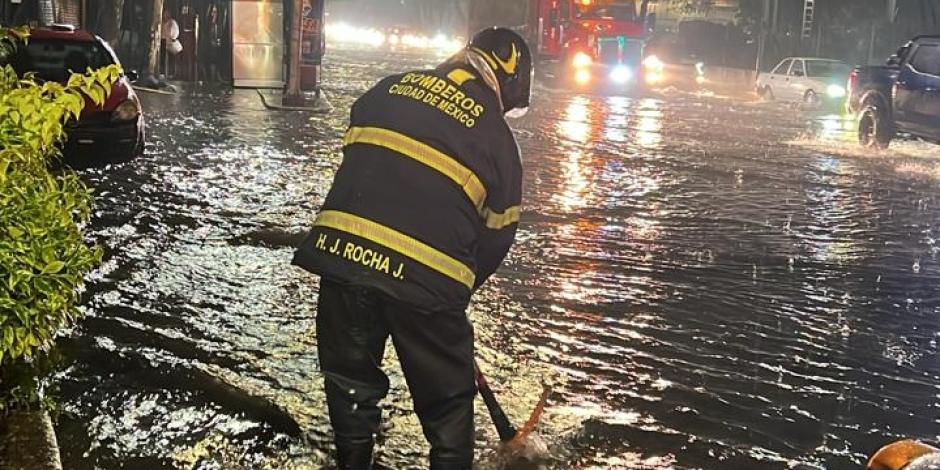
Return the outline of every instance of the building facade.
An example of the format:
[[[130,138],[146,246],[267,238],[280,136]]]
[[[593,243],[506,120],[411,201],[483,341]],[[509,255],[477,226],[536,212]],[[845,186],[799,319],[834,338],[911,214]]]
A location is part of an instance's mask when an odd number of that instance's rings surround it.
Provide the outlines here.
[[[673,30],[681,23],[687,21],[703,21],[725,25],[736,23],[739,10],[739,0],[654,0],[653,10],[657,15],[657,29]]]

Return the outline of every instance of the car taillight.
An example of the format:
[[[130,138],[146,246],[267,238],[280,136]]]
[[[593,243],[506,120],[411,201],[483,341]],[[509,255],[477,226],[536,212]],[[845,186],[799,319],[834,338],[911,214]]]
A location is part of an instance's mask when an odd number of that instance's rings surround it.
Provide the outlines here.
[[[850,74],[848,78],[846,89],[850,95],[854,90],[854,89],[857,79],[857,71],[853,70]]]

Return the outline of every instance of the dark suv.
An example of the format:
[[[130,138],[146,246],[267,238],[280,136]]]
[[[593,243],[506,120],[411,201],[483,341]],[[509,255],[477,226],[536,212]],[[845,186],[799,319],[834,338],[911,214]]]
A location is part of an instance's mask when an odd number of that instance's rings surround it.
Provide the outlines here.
[[[889,58],[886,65],[857,67],[849,77],[849,88],[848,109],[859,112],[859,141],[864,146],[874,148],[886,148],[897,133],[903,133],[934,142],[940,142],[940,36],[918,36]]]
[[[67,161],[84,165],[128,160],[144,152],[145,126],[140,101],[132,87],[128,75],[122,75],[112,86],[112,90],[105,103],[99,107],[86,97],[85,107],[78,121],[70,123],[67,129],[67,140],[62,151]],[[10,59],[10,63],[19,75],[33,71],[38,79],[66,83],[72,71],[83,73],[88,67],[95,69],[119,63],[115,54],[105,41],[91,33],[68,26],[34,27],[25,46],[19,47]]]

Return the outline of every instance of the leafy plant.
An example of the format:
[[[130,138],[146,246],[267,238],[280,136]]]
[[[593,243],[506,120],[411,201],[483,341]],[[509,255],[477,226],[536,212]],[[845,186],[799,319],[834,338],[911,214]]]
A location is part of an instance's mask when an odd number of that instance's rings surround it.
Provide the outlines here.
[[[9,64],[0,69],[0,364],[21,358],[30,358],[51,345],[57,332],[73,323],[81,315],[76,306],[84,275],[101,261],[101,250],[84,242],[82,227],[89,219],[92,201],[89,190],[71,170],[50,171],[49,160],[60,156],[59,147],[65,137],[65,123],[79,117],[88,99],[97,105],[103,104],[113,84],[122,73],[117,65],[70,76],[68,83],[42,82],[30,73],[20,77]],[[27,28],[0,28],[0,65],[29,37]]]
[[[51,349],[47,354],[38,355],[29,362],[23,361],[9,362],[0,369],[0,411],[0,418],[10,412],[38,409],[42,409],[51,413],[54,417],[61,411],[54,397],[58,390],[55,384],[49,383],[46,377],[65,366],[65,357],[55,349]]]

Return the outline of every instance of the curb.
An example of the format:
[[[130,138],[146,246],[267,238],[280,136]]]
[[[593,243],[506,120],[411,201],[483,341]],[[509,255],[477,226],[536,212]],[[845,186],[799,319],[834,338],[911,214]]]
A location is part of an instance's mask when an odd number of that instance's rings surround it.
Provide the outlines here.
[[[145,87],[134,85],[132,84],[133,89],[136,91],[141,91],[158,94],[167,95],[175,95],[179,93],[172,91],[162,90]]]
[[[49,414],[43,411],[15,412],[0,421],[0,468],[14,470],[62,470],[61,458],[53,425]]]
[[[315,101],[313,106],[286,106],[270,102],[260,90],[256,90],[265,108],[270,110],[293,111],[304,111],[318,113],[327,113],[332,112],[334,108],[328,99],[325,92],[321,92],[321,96]]]

